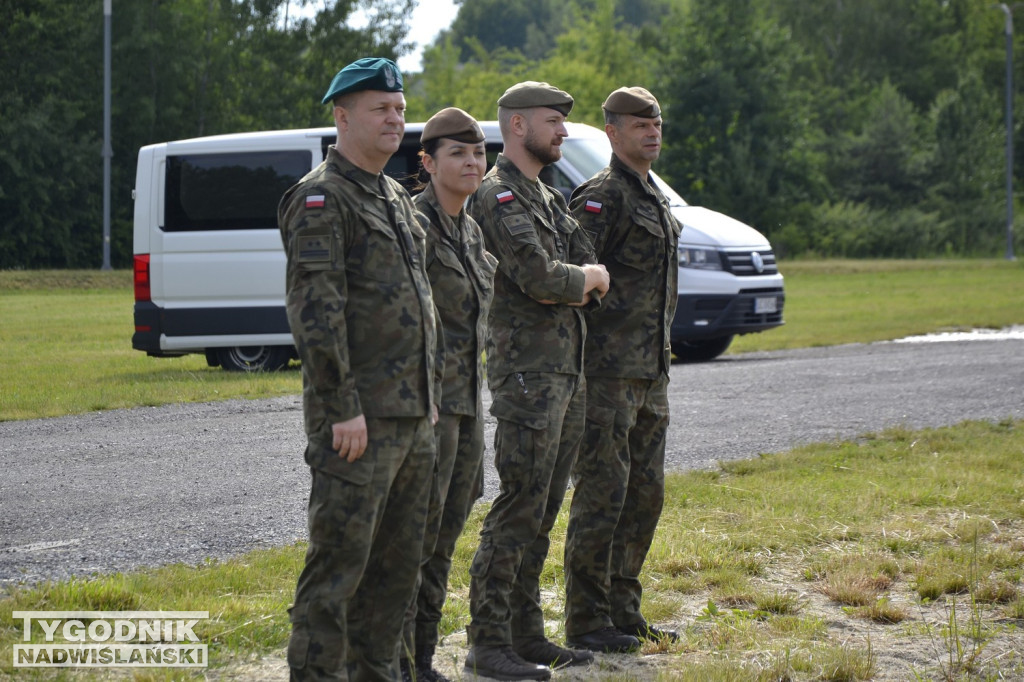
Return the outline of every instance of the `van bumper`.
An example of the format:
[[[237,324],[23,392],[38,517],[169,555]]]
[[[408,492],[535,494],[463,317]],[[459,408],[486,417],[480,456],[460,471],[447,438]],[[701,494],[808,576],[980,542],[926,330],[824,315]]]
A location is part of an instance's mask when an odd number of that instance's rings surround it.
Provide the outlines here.
[[[267,345],[294,345],[284,306],[260,307],[184,308],[163,308],[151,302],[136,302],[134,309],[135,332],[132,337],[132,348],[156,357],[173,357],[191,353],[200,353],[211,347]]]
[[[705,339],[764,331],[784,325],[783,312],[785,297],[784,289],[780,287],[742,290],[737,294],[679,294],[676,312],[672,325],[671,334],[673,341]],[[763,306],[766,299],[775,299],[775,312],[754,312],[759,298]]]

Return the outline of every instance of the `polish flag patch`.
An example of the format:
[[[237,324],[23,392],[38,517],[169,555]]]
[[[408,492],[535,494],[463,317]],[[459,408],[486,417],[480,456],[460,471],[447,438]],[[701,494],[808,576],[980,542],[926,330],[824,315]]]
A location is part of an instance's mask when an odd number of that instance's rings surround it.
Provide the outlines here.
[[[496,198],[499,204],[503,204],[511,201],[515,199],[514,194],[510,191],[505,191],[496,195]]]
[[[325,204],[325,195],[311,195],[306,197],[305,203],[306,209],[313,208],[323,208]]]
[[[600,213],[602,209],[603,204],[599,202],[588,200],[585,204],[585,211],[592,213]]]

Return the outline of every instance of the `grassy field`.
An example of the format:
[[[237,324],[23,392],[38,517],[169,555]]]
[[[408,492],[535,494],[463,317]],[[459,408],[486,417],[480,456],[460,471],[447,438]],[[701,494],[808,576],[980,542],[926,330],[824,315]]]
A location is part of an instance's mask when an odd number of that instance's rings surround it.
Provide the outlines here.
[[[1024,679],[1024,421],[975,422],[921,431],[894,429],[850,441],[816,444],[781,454],[722,464],[720,470],[669,475],[666,505],[644,573],[646,618],[681,632],[679,643],[646,646],[642,656],[607,656],[586,670],[557,672],[556,679],[609,681],[984,680]],[[0,273],[0,371],[0,419],[19,419],[170,402],[299,393],[301,380],[297,371],[251,376],[206,368],[203,358],[153,359],[130,349],[132,295],[129,273]],[[286,614],[305,547],[300,544],[195,566],[176,565],[131,573],[12,588],[0,602],[0,679],[108,679],[97,671],[14,671],[11,651],[22,635],[10,616],[14,610],[202,610],[212,616],[195,629],[210,649],[211,670],[193,674],[174,669],[136,670],[109,679],[285,679],[283,651],[290,630]],[[1024,265],[994,261],[816,262],[786,264],[786,327],[736,340],[732,352],[871,341],[937,331],[1024,324]],[[454,679],[460,679],[468,611],[468,571],[484,509],[479,505],[457,547],[437,664]],[[556,526],[543,579],[544,606],[552,639],[563,639],[565,506]]]
[[[0,271],[0,403],[0,420],[25,419],[133,406],[298,394],[301,390],[301,374],[294,370],[268,374],[231,373],[207,366],[204,357],[152,358],[130,348],[133,329],[131,273],[126,271]],[[914,334],[981,327],[997,328],[1024,323],[1024,263],[1001,260],[945,260],[937,261],[827,261],[783,263],[781,269],[786,278],[785,327],[736,339],[729,353],[892,339]]]
[[[626,681],[967,680],[1024,680],[1024,480],[1021,457],[1024,447],[1024,423],[1004,421],[913,432],[895,429],[856,440],[808,446],[786,453],[724,464],[719,471],[673,475],[668,478],[665,510],[643,575],[646,618],[681,632],[676,644],[646,645],[642,656],[602,656],[597,666],[557,673],[556,679]],[[135,671],[134,680],[208,679],[263,680],[287,678],[283,652],[289,631],[287,612],[305,548],[300,544],[200,566],[170,566],[146,571],[16,589],[0,603],[0,676],[13,673],[11,653],[23,631],[10,620],[14,610],[194,610],[211,612],[195,632],[208,647],[212,670],[192,675],[180,670]],[[442,626],[443,642],[436,662],[454,679],[460,679],[468,617],[468,571],[484,509],[479,505],[458,545]],[[542,586],[549,637],[562,640],[563,564],[565,508],[554,530]],[[21,672],[17,679],[94,679],[95,673]]]

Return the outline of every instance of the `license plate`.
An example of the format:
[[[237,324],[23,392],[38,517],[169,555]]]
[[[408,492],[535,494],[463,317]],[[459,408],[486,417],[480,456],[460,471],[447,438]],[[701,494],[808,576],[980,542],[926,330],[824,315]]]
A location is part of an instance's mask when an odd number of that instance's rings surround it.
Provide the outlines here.
[[[777,297],[759,297],[754,299],[754,310],[755,314],[777,313]]]

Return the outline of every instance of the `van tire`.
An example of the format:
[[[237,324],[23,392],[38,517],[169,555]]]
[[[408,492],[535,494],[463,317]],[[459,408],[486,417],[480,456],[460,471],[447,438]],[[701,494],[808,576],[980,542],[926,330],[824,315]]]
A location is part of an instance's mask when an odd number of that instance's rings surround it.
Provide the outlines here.
[[[727,335],[722,337],[684,341],[672,341],[671,345],[672,351],[677,361],[683,363],[705,362],[715,359],[727,350],[733,339],[734,335]]]
[[[275,371],[286,367],[293,354],[293,350],[286,346],[246,346],[242,347],[226,347],[217,349],[217,357],[222,368],[228,371],[242,371],[247,372],[268,371]]]

